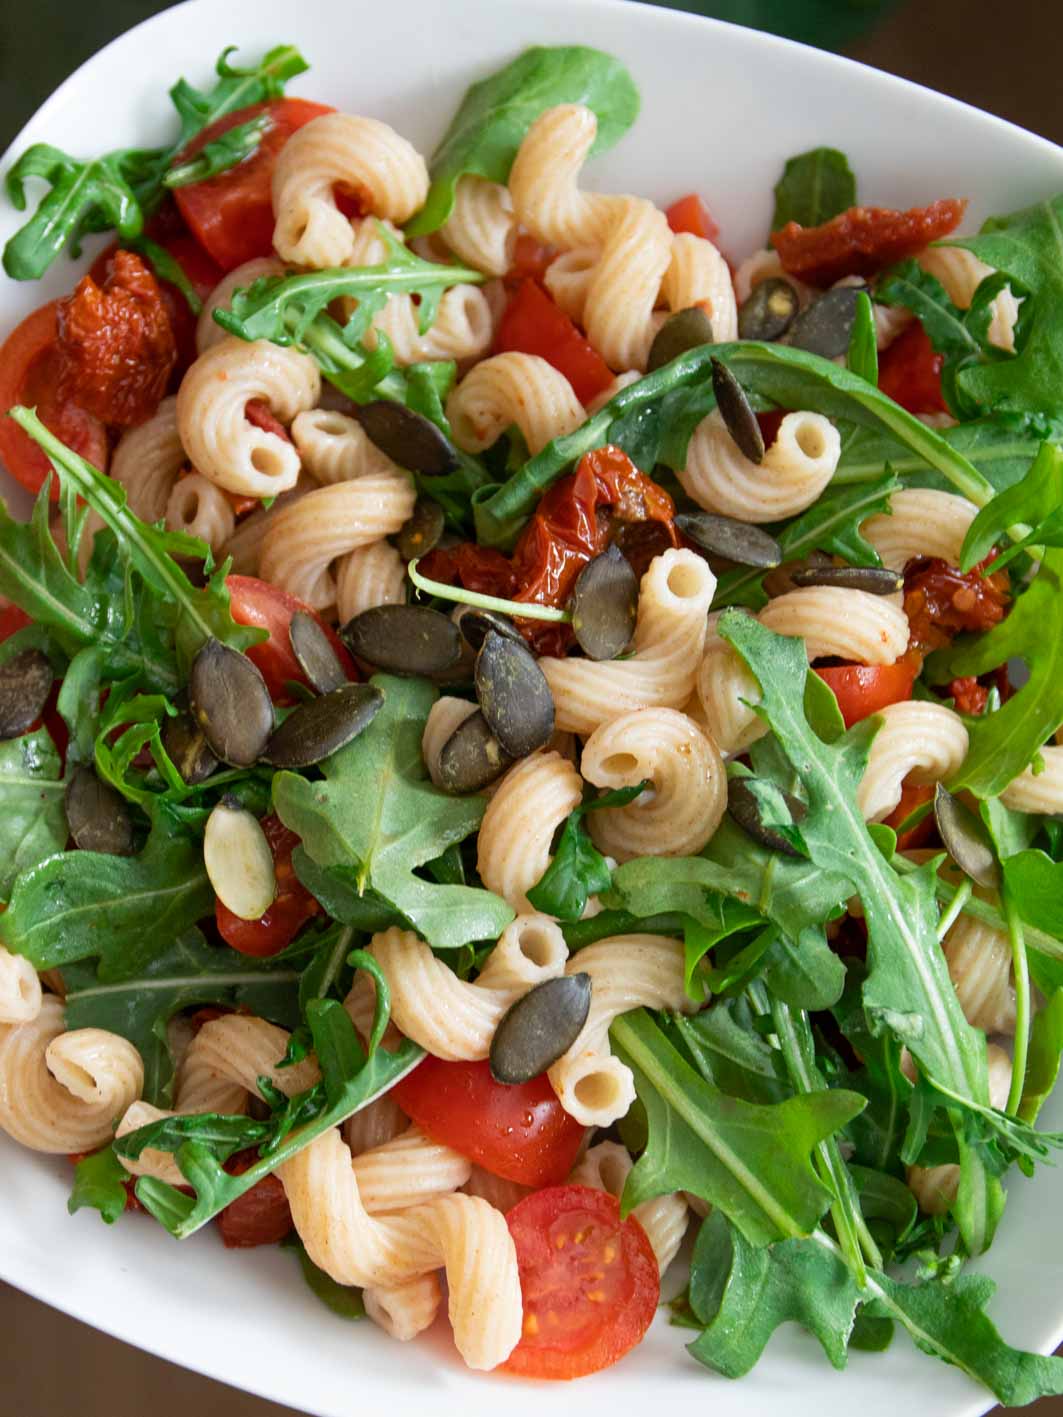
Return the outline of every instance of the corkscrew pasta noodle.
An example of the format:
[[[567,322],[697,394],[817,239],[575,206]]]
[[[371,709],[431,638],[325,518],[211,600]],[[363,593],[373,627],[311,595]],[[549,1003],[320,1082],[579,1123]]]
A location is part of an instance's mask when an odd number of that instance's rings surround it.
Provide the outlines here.
[[[453,210],[440,232],[448,246],[466,264],[492,276],[503,276],[511,267],[517,232],[512,199],[505,186],[471,174],[462,176],[457,182]]]
[[[485,812],[478,837],[477,868],[486,887],[502,897],[518,912],[533,911],[525,893],[539,881],[550,862],[553,834],[582,799],[582,780],[573,765],[554,751],[541,751],[514,765],[502,779]]]
[[[879,711],[884,722],[873,740],[865,771],[857,792],[857,801],[866,821],[882,821],[900,802],[903,783],[907,777],[914,783],[932,783],[947,779],[958,770],[968,751],[968,733],[959,715],[943,705],[927,702],[912,701],[892,704]]]
[[[353,550],[339,560],[335,570],[337,614],[341,625],[366,610],[382,605],[405,603],[408,583],[405,563],[392,545],[383,539]]]
[[[901,571],[910,560],[923,557],[940,558],[952,566],[959,566],[961,546],[978,509],[966,499],[955,494],[928,489],[904,488],[891,494],[889,513],[876,514],[861,525],[861,534],[877,551],[884,566]]]
[[[283,275],[285,269],[284,264],[273,256],[255,258],[238,266],[227,274],[213,289],[206,298],[196,326],[196,345],[198,354],[202,354],[225,339],[227,334],[214,318],[214,310],[230,311],[233,297],[237,290],[248,289],[258,280],[266,277]]]
[[[683,1194],[677,1192],[640,1203],[631,1213],[645,1231],[658,1262],[659,1271],[663,1275],[677,1254],[686,1232],[689,1216],[688,1204]],[[602,1141],[590,1147],[570,1174],[569,1183],[589,1186],[620,1198],[633,1165],[631,1157],[624,1147],[613,1141]]]
[[[784,416],[775,438],[759,465],[749,461],[738,448],[717,410],[698,424],[689,445],[685,467],[676,473],[684,489],[704,510],[753,523],[771,523],[797,514],[815,502],[828,485],[838,464],[841,447],[838,431],[823,414],[795,411]]]
[[[18,1024],[32,1022],[40,1013],[43,997],[40,979],[32,964],[22,956],[13,954],[0,945],[0,1024]]]
[[[554,438],[573,431],[585,420],[585,413],[568,380],[547,361],[535,355],[509,352],[490,357],[475,365],[448,398],[446,410],[456,444],[466,452],[480,452],[494,444],[507,429],[516,425],[533,455]]]
[[[164,518],[172,489],[187,458],[178,428],[177,397],[168,397],[162,400],[152,417],[123,433],[112,455],[109,467],[110,476],[124,487],[130,509],[144,521],[151,523]]]

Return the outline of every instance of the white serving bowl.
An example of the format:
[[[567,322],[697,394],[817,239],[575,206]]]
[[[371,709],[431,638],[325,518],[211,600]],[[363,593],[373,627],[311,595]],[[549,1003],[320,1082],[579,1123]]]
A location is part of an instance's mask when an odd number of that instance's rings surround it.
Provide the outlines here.
[[[644,114],[618,148],[592,166],[593,185],[669,201],[693,189],[703,194],[721,227],[726,252],[741,257],[761,243],[769,224],[772,188],[785,157],[822,143],[842,147],[851,157],[862,200],[900,208],[951,195],[970,197],[968,227],[1063,189],[1063,151],[991,116],[854,63],[745,29],[617,0],[304,0],[193,0],[139,25],[88,62],[52,96],[15,142],[2,167],[29,143],[43,140],[80,155],[167,140],[173,126],[165,91],[179,74],[206,83],[219,49],[234,42],[252,56],[281,41],[297,43],[314,67],[291,90],[386,120],[430,153],[466,86],[532,43],[587,43],[625,60],[642,90]],[[756,1371],[738,1384],[713,1376],[682,1352],[687,1335],[660,1317],[643,1344],[620,1365],[573,1388],[487,1377],[463,1370],[443,1322],[427,1339],[400,1348],[369,1324],[349,1325],[327,1312],[304,1286],[292,1257],[276,1251],[224,1252],[214,1229],[180,1244],[143,1216],[106,1228],[94,1212],[65,1214],[71,1167],[63,1160],[39,1157],[1,1139],[0,1277],[83,1321],[172,1361],[322,1417],[374,1411],[419,1417],[431,1409],[473,1417],[541,1417],[542,1409],[630,1417],[665,1402],[673,1411],[710,1409],[716,1417],[787,1410],[790,1417],[839,1412],[885,1417],[901,1412],[966,1417],[991,1408],[992,1397],[956,1371],[916,1352],[902,1333],[886,1355],[853,1354],[846,1373],[833,1372],[813,1339],[789,1325],[779,1332]],[[1063,1338],[1063,1227],[1050,1222],[1063,1200],[1061,1172],[1042,1167],[1031,1183],[1016,1177],[999,1237],[984,1267],[1001,1285],[989,1312],[1011,1343],[1048,1352]],[[69,289],[75,268],[62,258],[40,285],[0,281],[0,332],[40,302]],[[0,243],[19,225],[6,202],[0,212]],[[1045,1126],[1063,1125],[1063,1096],[1046,1107]]]

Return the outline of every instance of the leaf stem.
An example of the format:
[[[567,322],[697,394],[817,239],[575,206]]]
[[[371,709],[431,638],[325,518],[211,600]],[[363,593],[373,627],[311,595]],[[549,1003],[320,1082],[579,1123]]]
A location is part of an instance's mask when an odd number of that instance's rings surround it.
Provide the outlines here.
[[[1002,899],[1011,947],[1016,1003],[1016,1017],[1011,1080],[1006,1108],[1009,1115],[1016,1115],[1022,1097],[1026,1074],[1030,1037],[1030,982],[1024,928],[1012,895],[1005,886]]]
[[[965,877],[962,883],[957,887],[953,896],[939,920],[937,931],[937,937],[939,942],[943,940],[945,936],[963,909],[972,892],[972,883],[970,879]]]
[[[1004,914],[991,904],[971,895],[962,904],[962,913],[972,917],[998,930],[1006,931],[1008,927]],[[1054,959],[1063,959],[1063,943],[1037,927],[1023,923],[1025,944]],[[920,869],[919,865],[898,854],[894,856],[890,864],[901,875],[910,875]],[[953,899],[954,889],[949,883],[939,877],[935,883],[935,892],[938,899],[947,905]]]
[[[444,600],[466,604],[506,614],[514,618],[529,619],[557,623],[568,623],[572,620],[571,611],[529,603],[521,603],[468,590],[432,580],[420,574],[417,569],[420,558],[416,558],[408,564],[407,570],[411,580],[417,588]]]

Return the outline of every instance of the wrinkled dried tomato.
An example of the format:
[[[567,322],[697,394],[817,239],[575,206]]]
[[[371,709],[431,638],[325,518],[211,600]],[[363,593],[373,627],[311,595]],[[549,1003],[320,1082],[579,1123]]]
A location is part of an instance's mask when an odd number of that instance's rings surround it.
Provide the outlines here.
[[[785,271],[813,285],[824,286],[850,275],[868,276],[916,253],[920,248],[953,232],[963,217],[967,201],[944,198],[925,207],[906,210],[854,206],[824,224],[809,229],[791,221],[770,236]]]
[[[170,317],[159,284],[150,269],[136,253],[120,250],[116,252],[102,287],[89,275],[80,280],[72,295],[59,303],[58,318],[61,392],[106,423],[123,428],[150,418],[164,395],[177,359],[177,345]]]
[[[964,574],[940,558],[923,558],[910,562],[905,571],[904,609],[910,623],[910,647],[927,652],[948,645],[957,633],[984,631],[1003,620],[1009,598],[1009,579],[1003,571],[982,576],[982,571],[991,560],[991,556]]]
[[[223,1209],[217,1217],[217,1223],[224,1245],[228,1248],[245,1248],[278,1243],[290,1233],[293,1223],[289,1204],[282,1183],[276,1175],[268,1174]],[[260,1159],[253,1149],[236,1154],[225,1163],[224,1169],[230,1175],[242,1175]]]
[[[953,698],[956,710],[966,714],[979,715],[983,713],[988,699],[989,690],[980,684],[976,678],[969,676],[952,679],[948,686],[947,695]]]

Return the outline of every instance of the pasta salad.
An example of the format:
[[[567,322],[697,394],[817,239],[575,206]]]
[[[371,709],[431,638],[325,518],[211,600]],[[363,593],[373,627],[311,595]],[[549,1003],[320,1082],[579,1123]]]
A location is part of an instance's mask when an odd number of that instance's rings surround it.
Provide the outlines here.
[[[37,499],[28,523],[0,513],[0,1129],[21,1145],[73,1161],[70,1207],[189,1238],[214,1221],[226,1247],[283,1244],[331,1311],[412,1341],[446,1308],[457,1351],[470,1368],[570,1380],[616,1363],[642,1339],[666,1293],[695,1360],[731,1379],[750,1371],[783,1321],[802,1323],[839,1369],[851,1348],[883,1350],[898,1329],[1014,1406],[1063,1390],[1063,1361],[1010,1348],[984,1311],[994,1286],[963,1266],[988,1249],[1014,1186],[1063,1143],[1036,1125],[1063,1051],[1063,593],[1062,196],[961,234],[961,197],[903,211],[864,205],[845,154],[822,147],[786,162],[765,247],[739,260],[697,192],[668,204],[584,187],[582,170],[636,121],[638,89],[620,62],[590,47],[534,47],[470,88],[430,161],[386,123],[285,93],[307,63],[284,44],[243,68],[223,51],[210,89],[176,82],[174,143],[83,160],[37,143],[5,174],[8,197],[29,217],[3,250],[7,276],[32,281],[89,235],[107,233],[86,275],[11,331],[0,354],[0,463]]]

